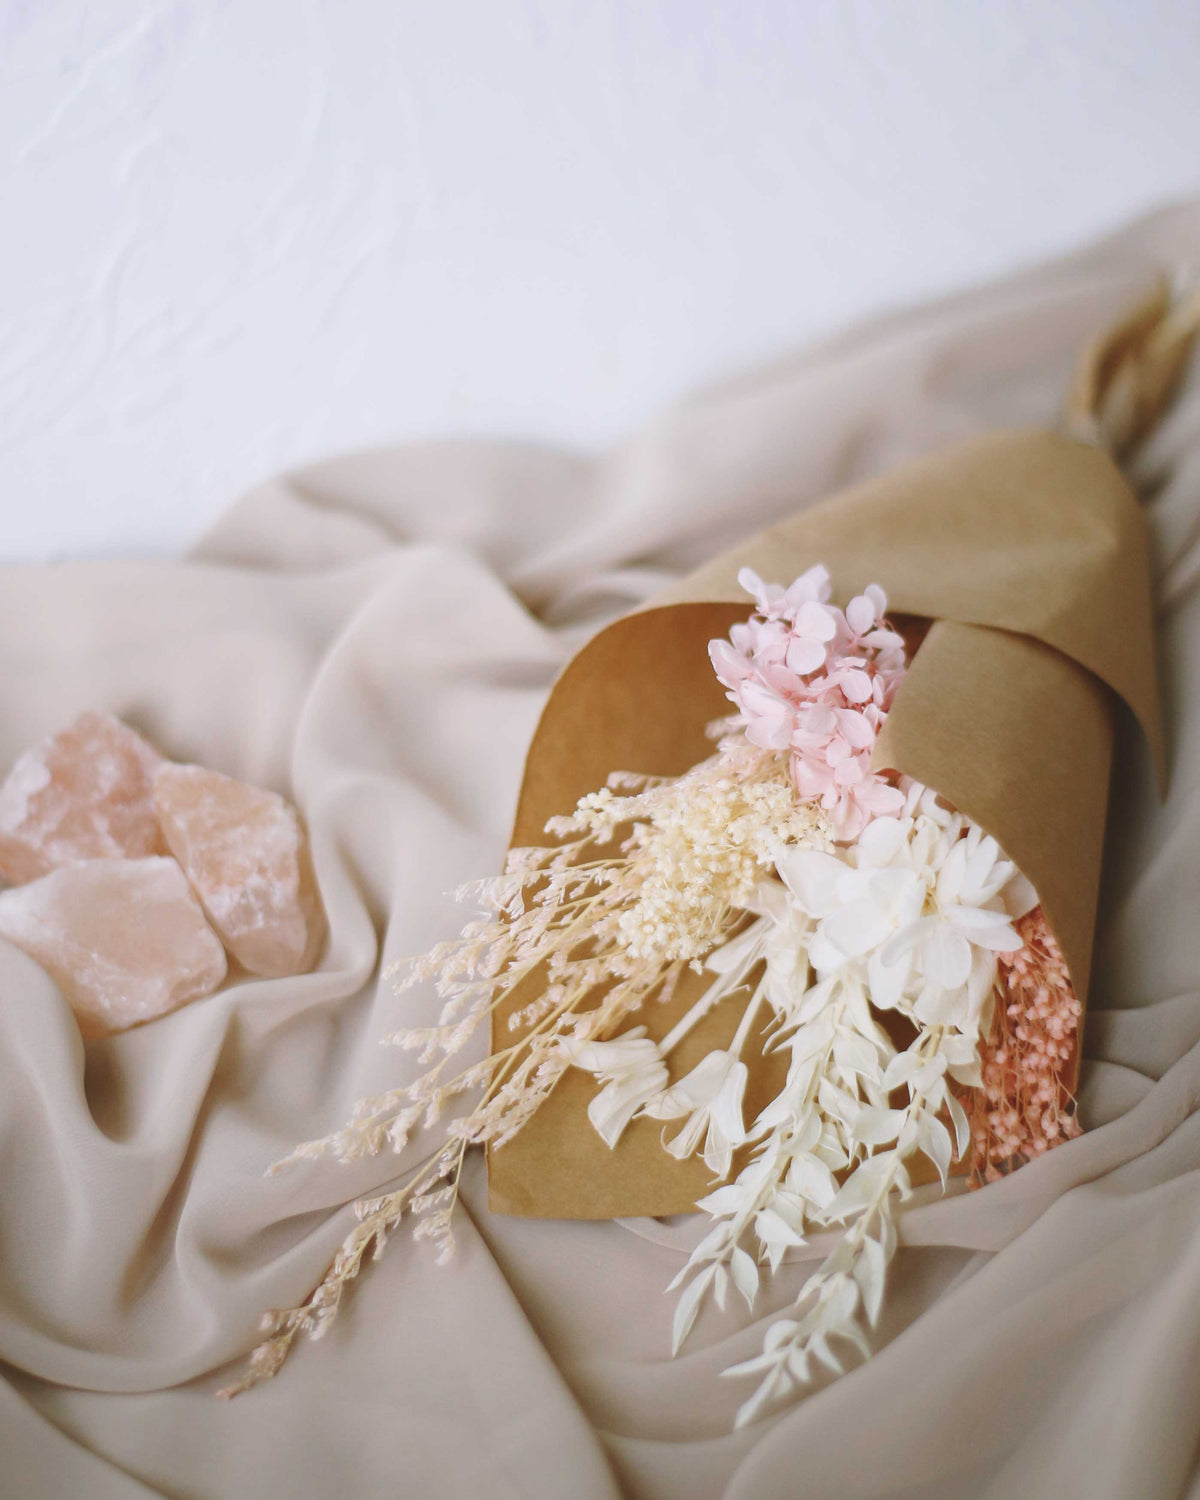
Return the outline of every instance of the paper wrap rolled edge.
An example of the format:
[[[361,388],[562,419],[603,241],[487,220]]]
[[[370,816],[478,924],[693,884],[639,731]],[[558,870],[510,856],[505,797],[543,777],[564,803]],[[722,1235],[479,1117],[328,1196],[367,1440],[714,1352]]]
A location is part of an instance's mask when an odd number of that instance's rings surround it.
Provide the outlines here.
[[[890,611],[933,620],[875,747],[874,765],[906,773],[932,787],[997,838],[1036,888],[1082,999],[1088,987],[1108,796],[1116,694],[1127,703],[1145,731],[1161,782],[1166,771],[1158,703],[1148,539],[1138,502],[1112,460],[1099,448],[1033,428],[992,434],[836,495],[749,539],[592,639],[569,664],[552,690],[529,751],[513,834],[514,845],[544,842],[544,824],[619,769],[677,775],[710,752],[703,726],[729,708],[708,662],[706,644],[751,610],[736,574],[745,566],[784,584],[818,561],[828,565],[840,603],[875,581],[888,593]],[[637,1120],[610,1153],[585,1118],[592,1081],[572,1072],[521,1134],[489,1160],[492,1207],[500,1211],[541,1216],[604,1217],[681,1212],[707,1189],[703,1163],[677,1163],[661,1150],[657,1123]],[[696,1054],[724,1043],[720,1011],[689,1040]],[[652,1035],[663,1032],[691,992],[649,1019]]]

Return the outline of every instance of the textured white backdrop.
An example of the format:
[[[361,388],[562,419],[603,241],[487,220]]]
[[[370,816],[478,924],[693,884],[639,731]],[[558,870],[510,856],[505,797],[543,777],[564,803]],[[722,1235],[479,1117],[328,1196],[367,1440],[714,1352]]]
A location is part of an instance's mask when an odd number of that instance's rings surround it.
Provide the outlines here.
[[[831,329],[860,314],[1008,269],[1200,187],[1200,5],[1190,0],[233,0],[0,0],[0,555],[8,558],[172,551],[197,532],[233,493],[272,470],[333,450],[407,437],[478,431],[596,444],[690,384]]]

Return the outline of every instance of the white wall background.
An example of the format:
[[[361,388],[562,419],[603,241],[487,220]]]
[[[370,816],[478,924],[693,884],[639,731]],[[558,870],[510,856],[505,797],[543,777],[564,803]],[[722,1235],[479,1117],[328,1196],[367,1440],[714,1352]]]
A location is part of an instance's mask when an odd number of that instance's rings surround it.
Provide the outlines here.
[[[234,493],[268,472],[333,450],[407,437],[478,431],[602,444],[685,387],[884,306],[947,290],[1067,247],[1139,210],[1200,189],[1200,3],[1181,0],[0,0],[0,557],[166,553],[186,543]]]

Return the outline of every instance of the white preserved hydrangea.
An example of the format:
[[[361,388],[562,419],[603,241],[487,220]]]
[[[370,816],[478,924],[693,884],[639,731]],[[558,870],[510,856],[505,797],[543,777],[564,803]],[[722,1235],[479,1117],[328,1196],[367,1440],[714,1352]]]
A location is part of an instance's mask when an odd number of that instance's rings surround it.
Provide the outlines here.
[[[873,820],[852,846],[831,852],[811,850],[783,851],[778,870],[799,908],[817,923],[807,957],[821,976],[865,961],[867,995],[878,1008],[910,1010],[917,1021],[967,1029],[974,1025],[994,986],[997,953],[1018,950],[1022,942],[1011,922],[1036,904],[1032,889],[991,838],[962,815],[945,807],[930,790],[909,782],[903,815]]]

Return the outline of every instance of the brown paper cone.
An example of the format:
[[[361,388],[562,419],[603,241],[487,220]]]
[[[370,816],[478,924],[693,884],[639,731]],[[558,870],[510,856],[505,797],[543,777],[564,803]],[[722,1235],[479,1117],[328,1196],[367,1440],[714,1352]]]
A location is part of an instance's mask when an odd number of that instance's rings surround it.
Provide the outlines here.
[[[888,594],[891,612],[932,621],[877,743],[874,765],[907,773],[940,793],[997,839],[1035,886],[1082,998],[1086,998],[1104,833],[1116,698],[1128,704],[1147,734],[1161,778],[1164,762],[1157,700],[1147,539],[1138,504],[1112,460],[1098,448],[1043,430],[1023,430],[988,436],[828,500],[746,542],[594,638],[567,667],[550,696],[529,752],[513,836],[514,845],[545,843],[544,824],[619,769],[675,776],[711,752],[704,725],[729,709],[705,648],[752,608],[735,577],[743,565],[785,584],[815,563],[828,565],[840,603],[877,581]],[[535,1216],[594,1218],[686,1212],[712,1185],[702,1161],[677,1162],[661,1149],[659,1121],[636,1120],[610,1152],[585,1115],[595,1084],[573,1069],[520,1134],[490,1157],[491,1204],[498,1211]],[[733,996],[697,1026],[672,1060],[675,1078],[731,1038],[746,997]],[[777,1091],[786,1062],[749,1055],[748,1119]],[[653,1036],[662,1037],[709,979],[691,975],[671,1003],[639,1015]]]

